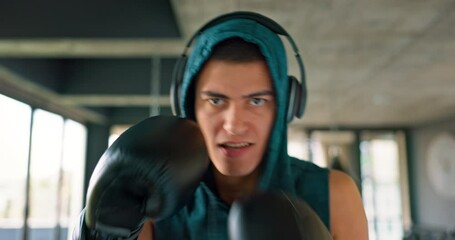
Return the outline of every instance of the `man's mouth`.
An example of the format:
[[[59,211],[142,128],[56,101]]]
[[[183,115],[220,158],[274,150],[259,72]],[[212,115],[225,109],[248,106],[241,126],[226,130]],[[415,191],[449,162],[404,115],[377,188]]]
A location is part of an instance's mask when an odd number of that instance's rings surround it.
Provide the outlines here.
[[[224,148],[231,148],[235,149],[238,148],[242,148],[247,147],[253,145],[252,143],[244,142],[242,142],[238,143],[223,143],[218,145]]]
[[[243,156],[248,153],[251,149],[250,147],[254,145],[253,143],[247,142],[227,142],[219,144],[218,145],[218,146],[222,154],[227,157],[232,158],[238,158]]]

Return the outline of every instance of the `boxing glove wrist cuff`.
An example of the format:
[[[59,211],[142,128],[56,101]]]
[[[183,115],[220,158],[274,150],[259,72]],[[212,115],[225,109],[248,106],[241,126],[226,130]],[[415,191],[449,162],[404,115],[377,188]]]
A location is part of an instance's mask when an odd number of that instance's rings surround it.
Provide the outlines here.
[[[138,228],[127,236],[118,235],[110,233],[107,233],[95,230],[90,230],[90,238],[86,239],[89,240],[136,240],[138,237],[141,231],[141,228]]]

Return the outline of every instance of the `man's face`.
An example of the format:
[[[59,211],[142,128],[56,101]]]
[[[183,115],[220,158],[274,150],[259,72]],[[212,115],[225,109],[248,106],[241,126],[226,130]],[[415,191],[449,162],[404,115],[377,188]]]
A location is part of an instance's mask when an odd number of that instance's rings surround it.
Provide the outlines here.
[[[211,161],[220,173],[227,176],[247,176],[257,169],[266,150],[270,133],[273,125],[276,105],[271,77],[264,61],[257,61],[246,63],[237,63],[218,60],[209,60],[201,71],[199,75],[196,87],[195,104],[195,110],[196,118],[204,136]]]

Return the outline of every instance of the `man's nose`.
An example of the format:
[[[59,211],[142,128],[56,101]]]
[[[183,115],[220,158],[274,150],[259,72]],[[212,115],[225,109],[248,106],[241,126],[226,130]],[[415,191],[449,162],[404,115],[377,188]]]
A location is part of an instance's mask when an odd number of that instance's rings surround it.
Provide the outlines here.
[[[247,129],[247,125],[246,118],[248,117],[246,112],[241,106],[231,105],[227,110],[225,114],[225,118],[223,127],[226,132],[231,135],[242,135],[246,133]]]

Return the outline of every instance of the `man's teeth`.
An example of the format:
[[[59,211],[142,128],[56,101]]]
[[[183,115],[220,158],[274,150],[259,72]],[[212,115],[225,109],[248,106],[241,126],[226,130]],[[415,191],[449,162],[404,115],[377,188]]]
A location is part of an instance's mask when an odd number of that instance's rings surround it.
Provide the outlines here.
[[[233,148],[237,148],[246,147],[250,145],[249,143],[227,143],[223,144],[223,146]]]

